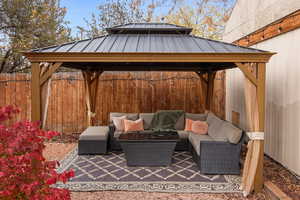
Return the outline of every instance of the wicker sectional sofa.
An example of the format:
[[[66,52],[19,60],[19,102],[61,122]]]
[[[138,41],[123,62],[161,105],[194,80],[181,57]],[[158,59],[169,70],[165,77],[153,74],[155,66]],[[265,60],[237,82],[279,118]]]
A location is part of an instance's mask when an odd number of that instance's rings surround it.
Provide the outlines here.
[[[175,129],[177,130],[180,140],[176,145],[175,151],[185,151],[189,150],[192,154],[194,160],[203,174],[240,174],[240,156],[243,139],[243,134],[242,130],[236,127],[229,122],[220,119],[212,113],[204,114],[200,114],[184,113],[178,120],[175,125]],[[154,115],[154,113],[117,113],[110,113],[109,138],[109,149],[113,151],[122,150],[117,138],[123,133],[116,130],[112,122],[112,117],[119,117],[125,115],[127,119],[136,120],[141,117],[143,120],[145,132],[150,131],[150,125]],[[184,131],[186,118],[196,120],[206,121],[208,124],[208,135],[200,135],[190,132]]]

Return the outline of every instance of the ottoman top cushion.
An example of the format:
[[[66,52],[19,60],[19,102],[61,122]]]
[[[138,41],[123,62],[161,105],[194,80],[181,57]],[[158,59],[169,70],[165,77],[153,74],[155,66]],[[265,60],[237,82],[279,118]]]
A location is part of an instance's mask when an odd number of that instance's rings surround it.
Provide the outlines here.
[[[108,135],[109,131],[109,127],[107,126],[90,126],[80,135],[79,140],[107,140]]]

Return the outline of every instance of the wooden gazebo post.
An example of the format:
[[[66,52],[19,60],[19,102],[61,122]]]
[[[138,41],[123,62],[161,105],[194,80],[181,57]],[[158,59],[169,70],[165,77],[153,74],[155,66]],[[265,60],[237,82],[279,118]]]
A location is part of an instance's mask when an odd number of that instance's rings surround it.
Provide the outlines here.
[[[94,119],[96,115],[96,114],[97,96],[98,86],[99,78],[103,71],[102,70],[100,71],[82,71],[84,82],[86,94],[86,98],[87,114],[87,125],[90,126],[95,125]]]
[[[31,65],[31,71],[32,69],[31,78],[31,121],[41,121],[41,123],[42,129],[45,125],[45,121],[46,122],[48,102],[50,90],[50,81],[53,74],[62,64],[61,62],[53,63],[48,63],[32,62]]]
[[[40,73],[41,69],[40,68],[39,63],[35,62],[37,63],[31,63],[31,121],[39,121],[41,118],[41,99],[40,82]]]
[[[257,87],[257,100],[258,104],[259,120],[259,132],[264,133],[265,127],[265,89],[266,69],[266,64],[264,63],[258,63],[257,68],[257,78],[258,82]],[[258,168],[256,172],[254,183],[254,190],[257,192],[261,191],[261,190],[263,186],[264,179],[263,178],[263,172],[264,152],[264,140],[258,140],[260,147],[260,152],[259,159],[258,164],[259,162]]]
[[[253,110],[246,110],[248,119],[250,115],[249,128],[249,137],[251,141],[248,144],[248,150],[246,158],[245,163],[242,182],[242,188],[244,191],[244,195],[246,196],[254,189],[255,192],[260,192],[263,186],[263,173],[264,151],[264,133],[265,111],[265,84],[266,68],[265,63],[252,63],[256,65],[252,71],[250,69],[251,66],[249,64],[235,63],[249,81],[249,83],[255,86],[255,94],[253,94],[254,99],[249,99],[250,97],[246,98],[246,104],[251,104],[247,106]],[[252,105],[251,100],[253,100]]]
[[[211,111],[212,107],[213,99],[214,83],[214,82],[216,75],[216,71],[212,72],[209,72],[208,75],[207,87],[206,102],[206,110]]]

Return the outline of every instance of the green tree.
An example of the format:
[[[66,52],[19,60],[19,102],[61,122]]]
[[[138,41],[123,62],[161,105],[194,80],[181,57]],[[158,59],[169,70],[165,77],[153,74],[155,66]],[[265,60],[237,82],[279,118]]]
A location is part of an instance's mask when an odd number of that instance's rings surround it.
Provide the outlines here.
[[[169,2],[170,10],[173,9],[175,2],[183,0],[108,0],[98,6],[98,14],[92,14],[91,20],[85,20],[86,24],[86,28],[82,27],[78,27],[78,39],[89,38],[98,36],[106,33],[105,28],[123,24],[137,22],[152,22],[155,17],[155,13],[156,9],[160,8]]]
[[[43,47],[60,43],[66,42],[70,40],[70,31],[67,27],[67,23],[64,19],[66,12],[65,8],[59,7],[60,0],[0,0],[0,33],[1,37],[0,66],[0,72],[13,72],[28,68],[28,62],[21,54],[21,52],[29,49]]]
[[[193,34],[214,39],[221,39],[225,24],[228,19],[235,1],[236,0],[199,0],[195,1],[185,0],[113,0],[111,1],[107,1],[98,7],[98,14],[92,14],[91,20],[85,20],[86,22],[87,28],[82,27],[78,27],[78,32],[79,36],[78,39],[89,38],[105,34],[105,28],[133,22],[164,22],[191,27],[194,29]]]
[[[232,1],[222,0],[203,0],[197,2],[196,6],[192,7],[190,6],[185,6],[180,8],[174,12],[168,14],[168,15],[160,17],[161,21],[165,22],[193,28],[192,34],[203,37],[217,40],[221,40],[225,25],[228,20],[232,10],[235,1],[231,0]]]

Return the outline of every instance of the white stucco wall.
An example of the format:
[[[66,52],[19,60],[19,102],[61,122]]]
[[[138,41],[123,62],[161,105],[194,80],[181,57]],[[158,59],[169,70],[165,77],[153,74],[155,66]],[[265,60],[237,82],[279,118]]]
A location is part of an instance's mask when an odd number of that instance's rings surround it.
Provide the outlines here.
[[[233,10],[231,17],[226,26],[225,32],[223,37],[225,41],[232,42],[257,30],[295,11],[300,8],[300,0],[238,0]]]
[[[266,95],[266,108],[265,153],[300,176],[300,44],[300,29],[295,30],[257,44],[252,47],[274,52],[278,52],[271,59],[267,66]],[[233,12],[225,31],[224,41],[231,42],[236,40],[276,20],[281,18],[294,11],[300,9],[300,0],[250,0],[239,0]],[[242,128],[245,128],[246,121],[245,118],[243,82],[244,75],[238,69],[230,70],[226,73],[226,116],[227,120],[231,120],[231,114],[232,110],[240,113],[240,123]],[[257,10],[253,10],[256,6]]]
[[[265,153],[299,175],[300,175],[300,54],[300,29],[298,29],[251,47],[277,52],[267,65],[266,94],[266,112],[265,143]],[[239,112],[241,116],[241,127],[245,128],[246,119],[244,105],[243,74],[237,69],[228,71],[226,79],[226,118],[231,121],[231,111],[233,110]]]

